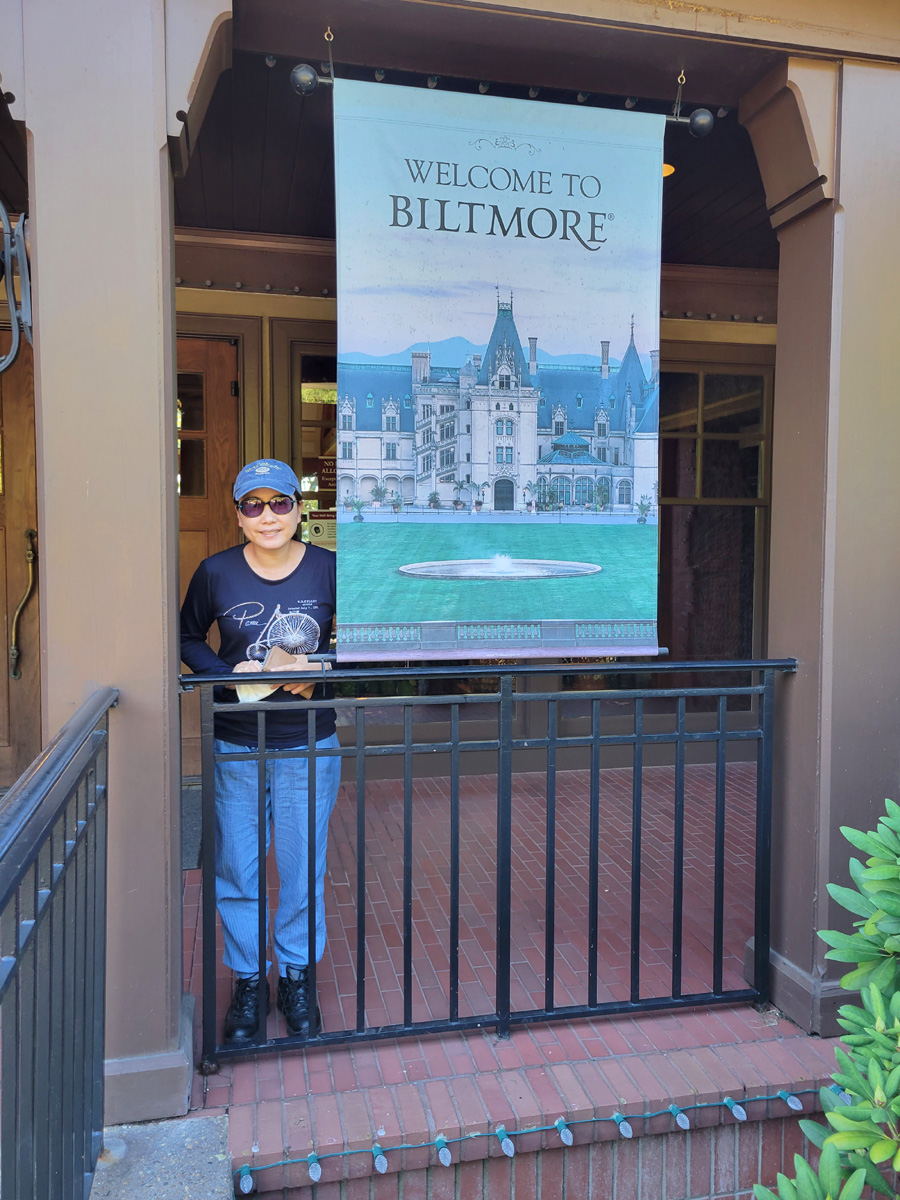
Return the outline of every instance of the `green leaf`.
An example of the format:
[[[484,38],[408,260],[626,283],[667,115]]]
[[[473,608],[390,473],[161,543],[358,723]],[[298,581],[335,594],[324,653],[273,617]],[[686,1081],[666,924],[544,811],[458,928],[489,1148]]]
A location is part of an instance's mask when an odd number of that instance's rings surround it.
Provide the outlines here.
[[[854,883],[861,888],[862,876],[865,868],[859,859],[852,857],[848,863],[849,873]]]
[[[886,864],[867,868],[863,875],[863,879],[865,883],[869,883],[881,881],[897,881],[900,870],[896,865]]]
[[[877,951],[867,951],[858,947],[843,947],[826,951],[825,959],[841,962],[850,963],[854,962],[872,964],[873,968],[883,956]]]
[[[875,969],[871,974],[870,983],[875,987],[887,989],[893,985],[897,972],[897,961],[892,956],[884,959]]]
[[[869,1150],[870,1161],[877,1164],[884,1162],[893,1157],[897,1150],[897,1144],[891,1139],[886,1138],[876,1143]]]
[[[892,858],[889,848],[874,835],[864,833],[851,827],[843,826],[839,829],[846,839],[855,847],[871,857],[886,859]]]
[[[797,1190],[793,1182],[785,1174],[778,1172],[777,1179],[778,1194],[781,1200],[797,1200]]]
[[[818,1149],[822,1150],[829,1133],[828,1129],[817,1122],[807,1119],[803,1119],[798,1123],[801,1129],[810,1142],[812,1142]],[[829,1089],[821,1089],[829,1092],[827,1093],[833,1097],[835,1093],[831,1093]]]
[[[866,1179],[866,1185],[878,1192],[890,1198],[890,1200],[895,1200],[895,1194],[887,1185],[881,1173],[875,1165],[858,1153],[850,1152],[848,1156],[848,1161],[851,1167],[864,1170]]]
[[[900,821],[900,806],[893,800],[889,798],[885,798],[884,803],[886,812],[890,818]]]
[[[817,1175],[801,1155],[795,1153],[794,1160],[794,1165],[796,1173],[796,1187],[798,1200],[825,1200],[825,1191]]]
[[[856,970],[849,972],[842,977],[840,982],[843,987],[848,990],[858,990],[867,981],[874,971],[878,963],[874,961],[867,962]]]
[[[879,838],[896,854],[900,853],[900,840],[890,826],[887,821],[882,818],[878,823],[876,833]]]
[[[840,1154],[836,1147],[829,1144],[823,1148],[819,1163],[819,1176],[825,1191],[833,1197],[837,1197],[840,1189],[842,1176],[841,1171]]]
[[[870,1146],[881,1140],[880,1130],[878,1133],[840,1131],[833,1134],[827,1139],[826,1144],[834,1144],[838,1150],[847,1151],[853,1150],[857,1151]]]
[[[893,890],[886,889],[882,886],[876,889],[871,889],[871,897],[873,902],[876,907],[881,909],[892,918],[900,918],[900,894],[895,894]]]
[[[834,901],[852,913],[864,917],[870,917],[877,907],[867,896],[863,895],[857,890],[835,884],[829,883],[826,888]]]
[[[869,939],[858,933],[850,935],[834,930],[823,930],[818,932],[818,937],[830,946],[838,948],[859,949],[878,952],[880,946],[876,941]]]
[[[754,1185],[754,1194],[757,1200],[779,1200],[779,1197],[768,1188],[758,1183]]]
[[[865,1169],[857,1169],[848,1179],[840,1193],[840,1200],[860,1200],[863,1188],[866,1182],[866,1173]],[[837,1200],[838,1192],[834,1193],[835,1200]]]

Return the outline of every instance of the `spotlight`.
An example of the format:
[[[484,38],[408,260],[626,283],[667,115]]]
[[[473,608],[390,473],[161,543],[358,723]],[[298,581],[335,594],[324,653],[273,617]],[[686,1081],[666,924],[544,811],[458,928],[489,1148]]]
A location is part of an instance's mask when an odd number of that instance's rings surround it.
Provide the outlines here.
[[[540,87],[533,86],[529,87],[528,94],[529,98],[536,99],[540,93]]]
[[[488,92],[490,87],[490,83],[485,81],[481,81],[478,85],[478,89],[479,93],[484,94]]]
[[[382,82],[385,78],[386,73],[384,69],[379,68],[374,71],[374,77],[377,82]]]
[[[638,102],[638,98],[634,97],[628,97],[625,101],[625,108],[629,110],[633,109],[637,106]]]
[[[319,76],[311,65],[304,63],[295,66],[291,71],[290,82],[293,89],[298,95],[305,96],[310,95],[319,86]]]
[[[576,99],[579,104],[584,104],[590,97],[590,93],[579,91],[577,94]]]
[[[438,75],[429,75],[427,78],[427,85],[429,89],[433,89],[437,87],[439,79]]]
[[[699,138],[705,137],[712,131],[715,119],[710,111],[704,108],[698,108],[691,113],[689,119],[689,129],[692,136]]]

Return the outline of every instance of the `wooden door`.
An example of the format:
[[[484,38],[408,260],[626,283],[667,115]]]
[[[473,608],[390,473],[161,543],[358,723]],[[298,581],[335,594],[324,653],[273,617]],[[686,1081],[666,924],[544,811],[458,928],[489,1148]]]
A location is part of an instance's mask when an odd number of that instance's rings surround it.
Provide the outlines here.
[[[0,375],[0,618],[6,639],[0,681],[0,787],[9,787],[39,752],[41,745],[40,687],[40,658],[38,598],[40,552],[36,505],[33,354],[25,339],[13,367]],[[0,354],[10,347],[10,331],[0,329]],[[14,625],[18,656],[9,656]],[[34,557],[28,562],[29,550]]]
[[[238,543],[239,534],[232,497],[233,482],[239,468],[239,431],[237,347],[229,340],[183,339],[177,342],[180,584],[182,599],[197,565],[205,558]],[[186,777],[200,773],[199,716],[199,694],[191,692],[182,698],[182,771]]]

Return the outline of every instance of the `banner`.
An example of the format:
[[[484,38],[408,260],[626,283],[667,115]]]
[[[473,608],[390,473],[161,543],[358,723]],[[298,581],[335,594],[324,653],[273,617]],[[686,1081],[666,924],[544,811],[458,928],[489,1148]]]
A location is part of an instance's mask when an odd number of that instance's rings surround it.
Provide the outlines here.
[[[663,116],[336,80],[335,86],[338,288],[337,498],[338,502],[338,655],[344,660],[427,660],[656,654],[659,297]]]

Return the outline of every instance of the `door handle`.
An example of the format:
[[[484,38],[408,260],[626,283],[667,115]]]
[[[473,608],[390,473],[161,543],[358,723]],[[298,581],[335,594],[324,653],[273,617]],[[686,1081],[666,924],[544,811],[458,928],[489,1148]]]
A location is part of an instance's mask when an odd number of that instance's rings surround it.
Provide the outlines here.
[[[17,642],[19,618],[33,591],[35,579],[35,566],[36,552],[34,546],[34,540],[37,536],[37,531],[33,529],[25,530],[26,548],[25,558],[28,565],[28,578],[25,593],[18,605],[13,616],[11,624],[9,654],[10,666],[9,673],[11,678],[16,679],[21,678],[21,670],[18,664],[20,652]]]

